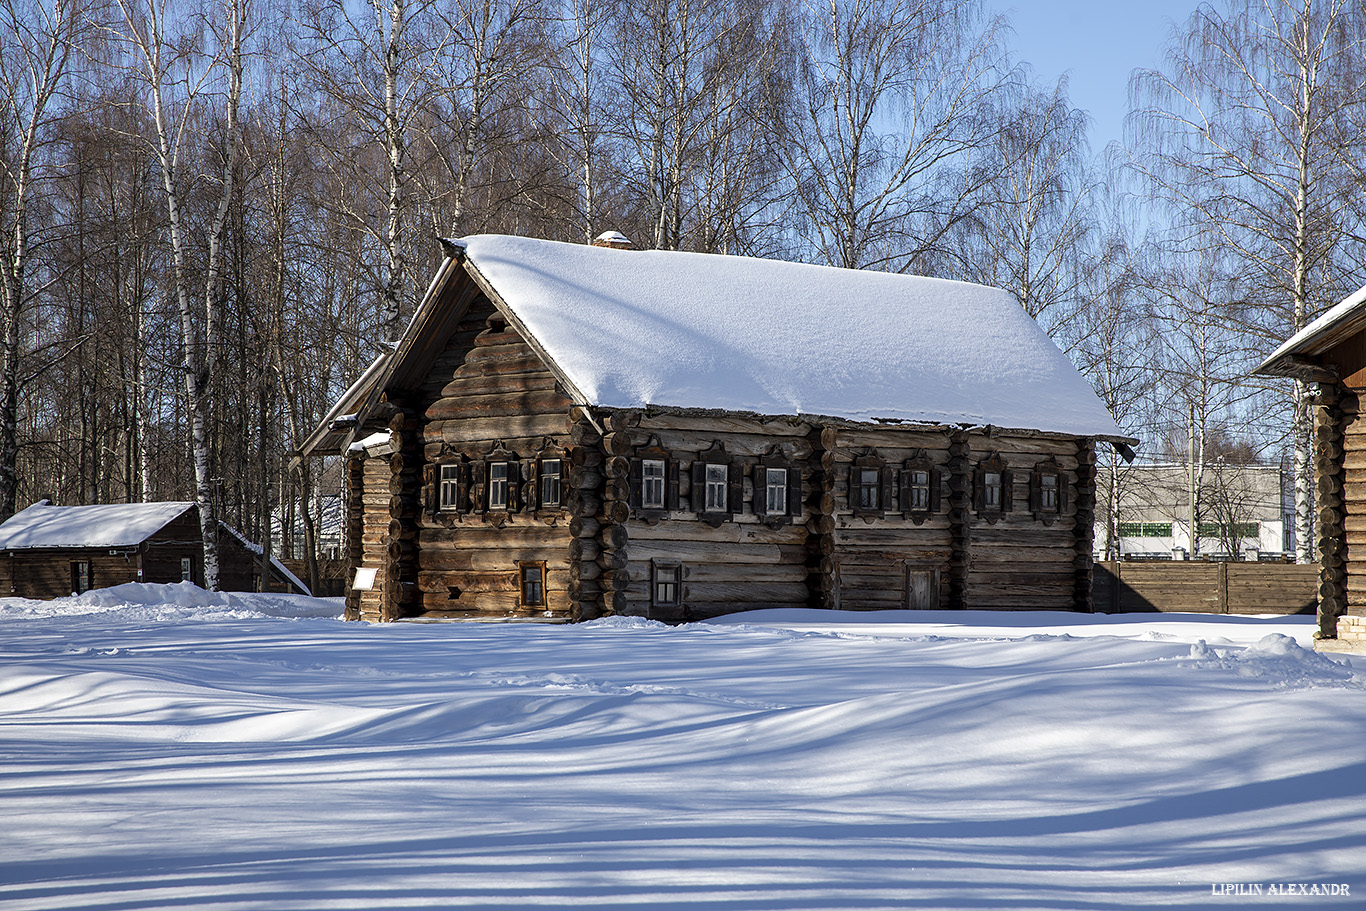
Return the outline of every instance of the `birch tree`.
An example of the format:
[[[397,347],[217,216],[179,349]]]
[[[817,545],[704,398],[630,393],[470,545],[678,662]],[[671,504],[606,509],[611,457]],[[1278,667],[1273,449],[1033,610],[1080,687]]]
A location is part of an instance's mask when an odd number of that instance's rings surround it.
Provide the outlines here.
[[[797,109],[794,116],[775,119],[800,215],[815,256],[833,266],[906,271],[971,211],[970,200],[996,174],[980,166],[973,152],[988,136],[991,97],[1004,80],[995,36],[1002,23],[984,16],[974,0],[834,0],[806,5],[796,28],[806,46],[796,74]]]
[[[18,484],[18,407],[26,315],[40,290],[33,284],[30,257],[35,239],[30,219],[34,191],[49,174],[43,154],[58,115],[56,100],[68,73],[68,66],[83,11],[78,0],[4,0],[0,5],[0,48],[0,163],[0,282],[0,522],[15,513]]]
[[[1135,80],[1136,124],[1148,145],[1138,163],[1187,231],[1181,240],[1197,256],[1205,239],[1237,257],[1236,297],[1259,305],[1245,328],[1261,338],[1261,354],[1267,353],[1359,282],[1338,270],[1343,243],[1361,231],[1350,222],[1364,188],[1346,178],[1345,162],[1360,149],[1360,137],[1342,132],[1364,100],[1362,80],[1349,78],[1362,54],[1360,5],[1350,0],[1230,0],[1222,9],[1201,5],[1174,41],[1164,70],[1139,73]],[[1290,391],[1291,431],[1295,479],[1297,560],[1310,562],[1313,542],[1310,389],[1298,379]]]
[[[171,256],[171,285],[179,314],[184,388],[191,425],[191,446],[204,552],[204,584],[211,591],[219,587],[218,522],[213,486],[211,423],[212,397],[219,345],[224,233],[232,201],[239,148],[238,119],[242,90],[244,22],[247,12],[246,0],[224,0],[222,19],[205,23],[209,50],[201,53],[197,42],[172,32],[174,12],[165,0],[118,0],[123,19],[120,35],[132,55],[131,73],[139,84],[143,104],[154,130],[150,140],[159,165],[166,205],[168,244]],[[199,293],[202,304],[195,301],[194,270],[183,201],[188,187],[182,165],[193,153],[196,125],[214,119],[208,109],[216,101],[221,122],[214,156],[219,164],[217,204],[207,231]]]

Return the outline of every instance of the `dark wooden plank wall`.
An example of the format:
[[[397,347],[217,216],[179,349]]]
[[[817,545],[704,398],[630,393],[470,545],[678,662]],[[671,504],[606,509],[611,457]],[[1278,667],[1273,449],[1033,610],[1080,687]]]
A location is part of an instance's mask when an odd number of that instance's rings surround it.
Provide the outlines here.
[[[101,588],[137,581],[138,553],[110,554],[108,548],[98,549],[76,549],[57,551],[17,551],[0,554],[0,595],[46,600],[72,595],[72,562],[84,560],[90,563],[90,587]]]
[[[416,398],[420,412],[422,461],[431,465],[461,455],[471,459],[481,458],[497,445],[511,451],[520,460],[532,460],[549,443],[565,449],[568,445],[570,399],[559,387],[553,374],[516,330],[505,323],[491,303],[481,294],[471,305],[433,365]],[[567,518],[563,513],[509,512],[456,514],[427,510],[419,523],[418,585],[422,618],[535,616],[568,619],[571,614]],[[521,561],[546,563],[546,605],[533,607],[522,605],[517,563]],[[434,483],[426,496],[437,496]]]
[[[1156,562],[1096,562],[1094,604],[1098,612],[1174,612],[1252,614],[1313,614],[1317,598],[1318,566],[1312,565],[1186,561],[1160,561]]]

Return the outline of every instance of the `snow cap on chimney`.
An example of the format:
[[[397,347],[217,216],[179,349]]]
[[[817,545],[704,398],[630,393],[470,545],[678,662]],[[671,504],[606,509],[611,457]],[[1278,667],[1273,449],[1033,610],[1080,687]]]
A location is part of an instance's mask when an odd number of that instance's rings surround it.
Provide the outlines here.
[[[602,233],[591,242],[593,246],[610,248],[615,249],[630,249],[634,248],[634,244],[626,237],[618,231],[611,230]]]

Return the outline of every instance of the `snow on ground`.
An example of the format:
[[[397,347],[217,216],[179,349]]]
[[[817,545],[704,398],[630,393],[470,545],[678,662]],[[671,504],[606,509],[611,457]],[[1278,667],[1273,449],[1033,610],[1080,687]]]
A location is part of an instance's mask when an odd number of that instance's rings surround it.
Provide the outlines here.
[[[53,602],[0,600],[0,901],[4,909],[411,909],[415,908],[1048,909],[1363,907],[1366,894],[1366,660],[1307,651],[1313,618],[965,613],[868,614],[761,612],[678,628],[625,617],[580,625],[339,623],[336,600],[209,594],[183,586],[126,586]],[[1270,885],[1336,885],[1339,895],[1272,896]],[[1261,886],[1261,897],[1219,888]]]

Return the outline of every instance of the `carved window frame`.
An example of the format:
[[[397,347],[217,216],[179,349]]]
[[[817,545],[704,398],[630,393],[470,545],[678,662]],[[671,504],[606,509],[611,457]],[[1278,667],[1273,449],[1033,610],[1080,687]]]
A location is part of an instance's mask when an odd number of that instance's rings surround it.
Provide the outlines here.
[[[715,527],[741,513],[743,508],[743,463],[732,458],[721,442],[715,441],[708,449],[698,454],[691,464],[691,484],[690,493],[693,510],[701,520]],[[725,504],[723,508],[709,508],[707,502],[708,466],[725,468]]]
[[[775,449],[760,458],[759,463],[753,470],[753,478],[751,511],[756,517],[773,527],[791,523],[802,514],[804,492],[800,466],[794,464]],[[768,493],[769,470],[778,470],[786,472],[785,494],[785,509],[777,512],[769,510]]]
[[[891,506],[892,496],[892,470],[880,456],[870,450],[854,458],[850,464],[847,491],[848,506],[853,515],[867,518],[884,517]]]
[[[630,483],[629,504],[635,516],[652,520],[665,518],[670,512],[678,509],[679,491],[679,463],[673,454],[659,446],[657,441],[653,436],[648,444],[637,448],[630,462]],[[645,505],[645,489],[646,483],[645,462],[663,463],[662,485],[662,503]]]
[[[517,563],[518,593],[518,603],[520,607],[545,607],[547,603],[546,561],[522,561]]]
[[[900,506],[903,517],[909,519],[917,525],[923,524],[929,517],[942,511],[942,472],[922,450],[903,462],[899,480]],[[919,506],[913,502],[912,492],[922,486],[914,482],[916,473],[923,473],[927,481],[924,485],[925,495],[925,503]]]
[[[1030,483],[1030,508],[1036,520],[1041,521],[1047,526],[1059,520],[1065,511],[1067,497],[1066,474],[1054,458],[1050,457],[1038,463],[1031,474]],[[1052,479],[1054,483],[1052,504],[1047,503],[1048,486],[1045,479]]]
[[[1013,510],[1013,494],[1014,476],[1007,463],[999,452],[992,452],[987,458],[978,462],[974,474],[974,510],[991,524]],[[989,489],[988,478],[995,473],[999,478],[999,494],[997,503],[989,504]]]
[[[562,515],[567,511],[570,486],[571,467],[568,452],[548,439],[528,463],[524,488],[524,505],[539,517],[544,518]],[[558,501],[546,503],[545,486],[551,475],[547,474],[546,464],[558,461]]]

